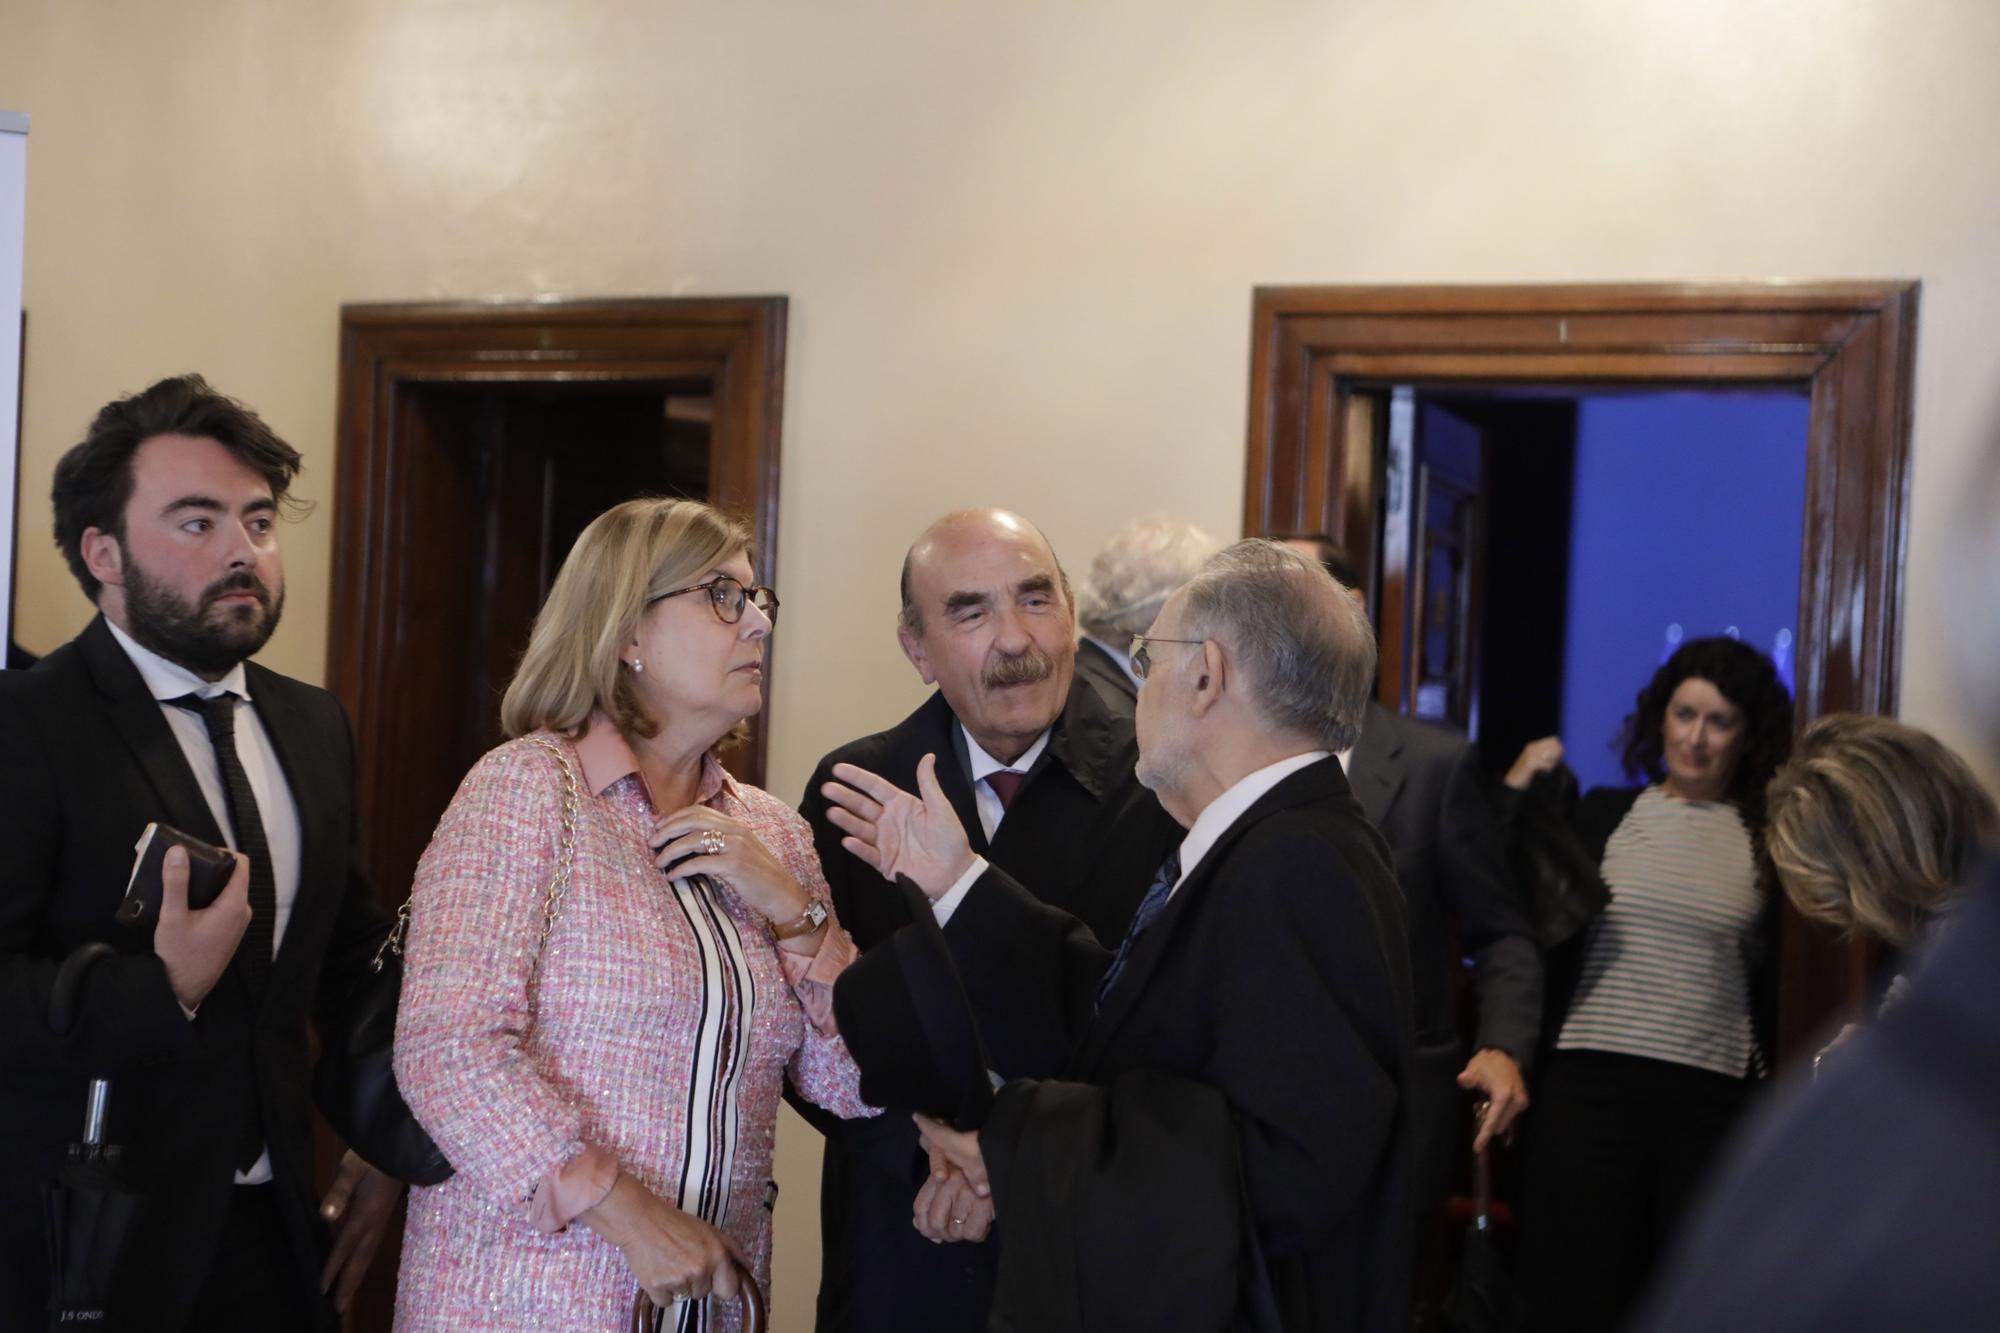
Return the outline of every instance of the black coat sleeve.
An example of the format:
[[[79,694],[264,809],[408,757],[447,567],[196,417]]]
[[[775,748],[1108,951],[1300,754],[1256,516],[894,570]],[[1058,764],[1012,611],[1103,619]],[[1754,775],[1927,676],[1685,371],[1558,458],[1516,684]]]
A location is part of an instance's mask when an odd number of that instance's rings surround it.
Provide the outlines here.
[[[1044,903],[1002,870],[989,866],[958,904],[944,930],[986,1042],[1003,1078],[1059,1070],[1092,1015],[1100,983],[1113,955],[1082,920]]]
[[[1527,1068],[1532,1058],[1540,1030],[1543,982],[1542,962],[1531,923],[1507,872],[1505,851],[1474,749],[1461,745],[1447,777],[1438,830],[1440,872],[1452,901],[1462,948],[1474,958],[1479,1013],[1475,1047],[1499,1049]]]

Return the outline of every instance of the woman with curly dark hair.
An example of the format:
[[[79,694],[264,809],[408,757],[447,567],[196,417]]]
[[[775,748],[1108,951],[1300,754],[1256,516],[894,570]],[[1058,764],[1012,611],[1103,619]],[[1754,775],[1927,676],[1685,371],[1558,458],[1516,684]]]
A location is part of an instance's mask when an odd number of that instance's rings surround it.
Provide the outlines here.
[[[1638,695],[1621,737],[1625,770],[1644,787],[1592,790],[1578,803],[1573,823],[1597,861],[1609,898],[1601,912],[1549,958],[1541,1074],[1529,1147],[1522,1273],[1536,1330],[1600,1333],[1620,1327],[1715,1150],[1766,1072],[1776,900],[1764,842],[1764,790],[1790,749],[1793,703],[1767,656],[1733,639],[1716,637],[1689,641],[1674,653]],[[1526,746],[1505,780],[1518,791],[1561,761],[1561,741],[1550,738]]]

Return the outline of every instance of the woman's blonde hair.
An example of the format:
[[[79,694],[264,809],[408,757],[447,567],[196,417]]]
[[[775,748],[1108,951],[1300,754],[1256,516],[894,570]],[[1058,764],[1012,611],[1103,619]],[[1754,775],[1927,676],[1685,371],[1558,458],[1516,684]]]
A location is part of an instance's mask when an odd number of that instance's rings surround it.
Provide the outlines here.
[[[1865,932],[1900,948],[1915,943],[1922,926],[1961,886],[1980,845],[2000,828],[1994,802],[1959,756],[1925,732],[1885,718],[1834,713],[1812,724],[1773,781],[1768,793],[1768,849],[1785,892],[1801,915],[1844,930]]]
[[[501,719],[505,733],[512,738],[545,728],[576,736],[600,707],[626,736],[657,736],[661,723],[642,711],[621,658],[653,596],[689,585],[720,562],[752,549],[752,533],[745,525],[706,504],[691,499],[628,500],[602,513],[586,527],[569,553],[534,624],[527,648],[502,700]]]

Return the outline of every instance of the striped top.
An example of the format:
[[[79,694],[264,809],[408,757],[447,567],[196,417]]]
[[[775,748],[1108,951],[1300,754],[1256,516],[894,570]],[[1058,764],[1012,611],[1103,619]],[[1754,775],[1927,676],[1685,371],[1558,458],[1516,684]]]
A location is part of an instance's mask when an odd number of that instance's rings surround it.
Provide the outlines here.
[[[1604,1051],[1666,1061],[1729,1076],[1758,1072],[1748,967],[1763,903],[1750,834],[1733,805],[1675,799],[1657,785],[1644,790],[1608,840],[1601,869],[1612,899],[1589,929],[1576,997],[1557,1037],[1558,1049]]]

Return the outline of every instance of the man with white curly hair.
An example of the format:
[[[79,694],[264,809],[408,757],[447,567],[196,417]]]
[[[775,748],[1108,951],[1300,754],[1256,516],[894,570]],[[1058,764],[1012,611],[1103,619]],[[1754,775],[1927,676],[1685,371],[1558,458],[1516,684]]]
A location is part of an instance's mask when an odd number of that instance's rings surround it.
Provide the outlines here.
[[[1138,681],[1128,657],[1131,639],[1147,630],[1170,594],[1191,579],[1220,547],[1214,537],[1194,524],[1160,515],[1131,522],[1099,549],[1077,594],[1081,630],[1074,670],[1092,684],[1112,707],[1129,710],[1135,705]]]

